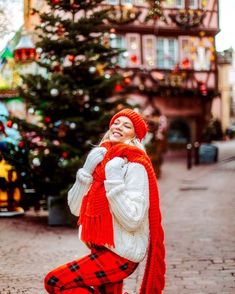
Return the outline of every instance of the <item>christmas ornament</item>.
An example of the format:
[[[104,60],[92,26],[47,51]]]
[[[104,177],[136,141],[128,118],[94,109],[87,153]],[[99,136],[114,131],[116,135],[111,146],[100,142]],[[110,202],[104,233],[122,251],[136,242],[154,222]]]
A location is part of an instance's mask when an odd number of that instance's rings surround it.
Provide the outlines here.
[[[28,110],[28,114],[33,114],[35,110],[33,108],[29,108]]]
[[[68,156],[68,152],[64,151],[62,154],[62,156],[65,160]]]
[[[67,130],[68,129],[64,122],[62,122],[59,127],[58,130],[58,137],[60,137],[61,138],[66,136]]]
[[[127,85],[130,85],[131,81],[131,79],[127,77],[127,78],[124,79],[124,83]]]
[[[45,155],[47,155],[51,152],[50,151],[49,149],[45,149],[44,152]]]
[[[138,59],[136,55],[131,55],[130,59],[132,63],[137,63]]]
[[[14,125],[13,124],[12,120],[8,120],[6,124],[8,128],[10,128]]]
[[[5,131],[5,127],[2,121],[0,121],[0,135],[1,133],[4,134],[6,137],[7,135]]]
[[[199,89],[202,95],[205,96],[207,95],[208,91],[207,90],[206,83],[202,81],[200,81],[198,82],[199,88]]]
[[[88,69],[90,73],[95,73],[96,71],[96,67],[93,66]]]
[[[96,69],[99,75],[102,76],[104,75],[104,69],[106,65],[104,64],[97,64]]]
[[[53,89],[52,88],[50,92],[51,96],[56,97],[54,96],[58,96],[59,92],[58,89],[54,88]]]
[[[115,86],[114,90],[116,91],[114,92],[119,92],[123,90],[123,88],[121,84],[117,83]]]
[[[49,117],[45,117],[44,120],[44,122],[48,124],[49,123],[51,122],[51,118]]]
[[[35,157],[37,158],[35,158],[32,160],[32,164],[35,166],[40,166],[41,162],[40,162],[39,158]]]
[[[57,27],[56,32],[58,36],[63,36],[65,32],[65,29],[62,24],[59,24]]]
[[[111,77],[109,73],[107,73],[103,76],[107,79],[111,79],[109,78]]]
[[[52,142],[54,146],[60,146],[60,142],[57,140],[53,140]]]
[[[74,62],[75,58],[75,56],[73,55],[69,55],[68,58],[70,62]]]
[[[55,4],[59,4],[61,0],[51,0],[52,4],[57,5]]]
[[[189,69],[191,67],[190,60],[187,58],[185,58],[182,62],[182,68],[185,69]]]
[[[75,129],[76,127],[76,123],[73,122],[69,124],[70,129]]]
[[[24,141],[20,141],[18,145],[18,146],[21,150],[25,145],[25,142]]]

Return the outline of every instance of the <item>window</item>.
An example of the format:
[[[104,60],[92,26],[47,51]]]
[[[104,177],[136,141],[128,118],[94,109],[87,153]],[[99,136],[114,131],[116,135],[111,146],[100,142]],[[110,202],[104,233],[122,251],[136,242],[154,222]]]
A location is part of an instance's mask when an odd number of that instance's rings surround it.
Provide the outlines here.
[[[169,69],[173,69],[174,67],[178,62],[178,40],[173,38],[157,38],[157,66],[158,68]]]
[[[107,3],[111,5],[116,5],[120,4],[125,5],[135,5],[144,6],[142,5],[146,4],[146,0],[106,0],[106,4]]]
[[[189,8],[193,9],[197,9],[198,7],[198,0],[190,0],[189,3]]]
[[[144,64],[147,68],[151,68],[156,67],[156,40],[155,36],[151,35],[144,35],[143,38],[143,56]]]
[[[134,1],[132,0],[121,0],[121,4],[125,5],[128,4],[133,4]]]
[[[127,63],[129,67],[138,67],[141,63],[140,39],[140,35],[138,34],[131,34],[131,33],[126,35],[127,44],[128,52],[128,61]]]
[[[182,0],[175,0],[175,7],[178,8],[184,8],[185,4],[184,2],[186,1]]]
[[[119,4],[119,0],[106,0],[107,3],[111,5],[115,5]]]
[[[206,70],[210,70],[211,66],[213,66],[214,53],[213,50],[213,39],[208,38],[188,37],[184,36],[186,37],[180,37],[180,67],[183,69],[193,69],[197,71]]]
[[[125,49],[126,48],[126,44],[125,37],[120,35],[116,35],[115,37],[110,40],[110,46],[113,48]],[[120,67],[125,67],[127,62],[126,52],[119,54],[118,60],[117,62]]]
[[[145,5],[147,1],[145,0],[135,0],[135,5],[144,6]]]

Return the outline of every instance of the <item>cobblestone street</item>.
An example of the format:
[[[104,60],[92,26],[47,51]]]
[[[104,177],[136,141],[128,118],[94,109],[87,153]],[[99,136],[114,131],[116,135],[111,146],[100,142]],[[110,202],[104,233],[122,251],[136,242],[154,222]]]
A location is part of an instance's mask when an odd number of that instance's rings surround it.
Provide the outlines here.
[[[168,156],[164,163],[162,176],[159,182],[165,236],[167,269],[165,294],[230,294],[235,293],[235,150],[235,141],[218,143],[219,151],[219,160],[216,164],[193,166],[191,170],[187,170],[185,158],[181,157]],[[0,294],[7,294],[25,293],[30,294],[45,294],[43,287],[43,278],[48,271],[55,267],[79,257],[88,251],[77,239],[77,232],[76,228],[60,227],[48,227],[46,212],[35,213],[31,211],[24,216],[16,218],[0,218]],[[136,286],[141,281],[143,267],[140,266],[136,271],[125,283],[125,291],[129,294],[136,294]]]

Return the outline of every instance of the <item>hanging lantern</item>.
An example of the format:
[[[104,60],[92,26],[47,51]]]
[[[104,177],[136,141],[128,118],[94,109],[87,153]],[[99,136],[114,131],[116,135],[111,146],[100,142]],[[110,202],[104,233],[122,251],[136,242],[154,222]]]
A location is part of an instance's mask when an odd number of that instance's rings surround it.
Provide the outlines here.
[[[26,33],[22,33],[21,39],[17,45],[14,50],[14,57],[16,62],[30,62],[35,60],[36,58],[37,52],[36,54],[36,49],[30,38]]]

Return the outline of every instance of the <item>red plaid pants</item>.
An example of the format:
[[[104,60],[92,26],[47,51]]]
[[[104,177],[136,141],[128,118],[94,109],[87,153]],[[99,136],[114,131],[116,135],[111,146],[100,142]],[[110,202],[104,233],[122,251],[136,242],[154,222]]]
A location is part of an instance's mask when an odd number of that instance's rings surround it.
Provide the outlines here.
[[[92,249],[92,253],[84,257],[61,266],[48,273],[45,279],[45,288],[49,294],[55,293],[74,294],[83,294],[87,293],[104,294],[121,294],[122,292],[123,279],[127,278],[131,274],[132,274],[138,265],[139,264],[130,261],[117,255],[111,251],[105,248],[100,249]]]

